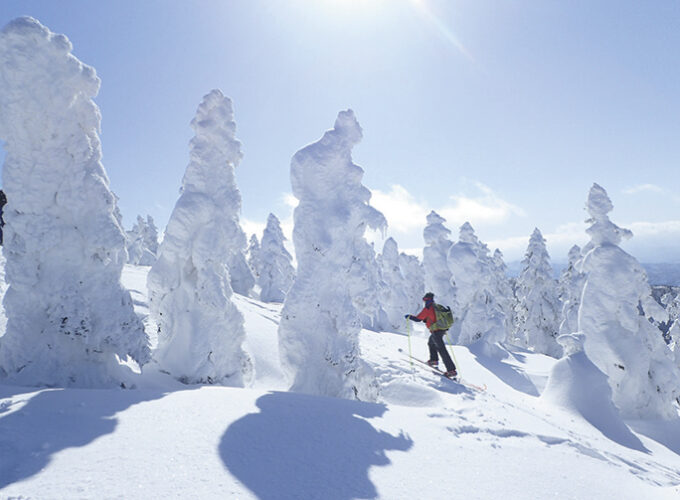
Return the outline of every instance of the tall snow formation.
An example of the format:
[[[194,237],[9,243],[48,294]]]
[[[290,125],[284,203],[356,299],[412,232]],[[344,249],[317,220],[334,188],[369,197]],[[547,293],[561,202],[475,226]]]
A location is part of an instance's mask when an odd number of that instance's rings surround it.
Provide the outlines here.
[[[455,300],[453,308],[454,316],[458,318],[451,330],[453,341],[463,345],[468,345],[480,342],[488,354],[496,353],[495,344],[504,341],[507,335],[505,329],[505,316],[496,295],[497,289],[495,264],[489,254],[488,247],[477,238],[471,225],[467,222],[460,227],[459,241],[452,245],[448,253],[447,263],[455,284]]]
[[[371,192],[361,184],[363,170],[352,161],[351,150],[362,139],[362,131],[352,111],[348,110],[339,113],[333,129],[326,132],[320,140],[298,151],[291,160],[291,178],[293,194],[300,201],[294,212],[293,240],[298,264],[296,279],[285,300],[279,330],[279,342],[282,365],[292,383],[292,390],[328,396],[376,400],[377,386],[371,367],[361,359],[358,336],[361,326],[359,314],[352,297],[353,290],[364,285],[356,283],[373,263],[365,261],[367,243],[363,235],[367,228],[385,228],[386,222],[381,213],[369,205]]]
[[[252,234],[250,239],[248,248],[246,253],[247,257],[247,262],[250,269],[257,282],[260,275],[261,260],[260,259],[260,244],[256,235]]]
[[[436,212],[432,211],[426,217],[427,224],[424,230],[423,234],[426,245],[423,250],[423,262],[425,285],[426,290],[434,293],[436,302],[448,306],[452,306],[454,299],[454,293],[451,272],[447,264],[447,256],[452,243],[449,239],[451,231],[443,225],[447,221]]]
[[[4,301],[8,321],[6,333],[0,340],[0,367],[13,383],[32,385],[102,387],[120,384],[129,370],[122,368],[118,360],[130,357],[142,365],[149,359],[148,339],[141,322],[134,313],[130,295],[120,284],[121,270],[127,259],[124,232],[116,218],[115,199],[101,160],[100,113],[92,98],[97,94],[100,83],[94,69],[82,63],[71,54],[72,45],[65,36],[53,33],[34,19],[25,16],[9,23],[0,34],[0,137],[6,144],[7,153],[3,170],[3,188],[9,200],[4,212],[4,249],[8,289]]]
[[[558,334],[560,319],[560,306],[557,294],[557,284],[552,277],[553,273],[544,239],[539,229],[535,228],[531,236],[522,265],[522,270],[517,281],[516,293],[517,301],[515,308],[516,314],[516,323],[513,338],[517,339],[521,345],[539,353],[545,354],[555,357],[561,357],[562,349],[556,339]]]
[[[415,256],[401,252],[399,255],[399,264],[403,274],[405,282],[404,289],[406,293],[408,308],[404,313],[409,313],[416,314],[421,310],[423,305],[422,298],[426,292],[425,288],[424,273],[424,269],[420,260]]]
[[[381,273],[385,286],[382,288],[380,300],[387,316],[390,331],[396,331],[403,330],[405,323],[404,315],[407,313],[412,313],[414,308],[413,302],[409,296],[408,283],[401,269],[399,249],[396,241],[390,237],[384,243],[382,252],[379,258]]]
[[[138,215],[136,222],[131,230],[127,232],[128,263],[135,265],[151,266],[155,262],[158,250],[158,231],[152,217],[148,214],[146,220]]]
[[[183,179],[181,194],[170,217],[156,263],[152,267],[148,275],[150,311],[159,328],[159,343],[154,355],[161,368],[185,383],[216,383],[233,386],[242,386],[249,381],[252,371],[251,363],[242,346],[245,336],[243,317],[231,300],[232,292],[227,261],[235,253],[234,242],[239,242],[243,232],[238,222],[240,196],[235,182],[234,171],[242,156],[240,142],[235,139],[235,126],[231,101],[217,89],[205,95],[191,124],[195,134],[191,142],[190,161]]]
[[[567,267],[563,270],[560,276],[558,286],[558,296],[562,304],[561,321],[559,329],[559,334],[568,334],[578,331],[578,312],[585,279],[585,274],[579,271],[582,264],[582,257],[581,248],[577,245],[575,245],[569,250]]]
[[[591,226],[586,230],[591,237],[583,262],[583,270],[586,274],[578,320],[578,330],[586,335],[585,352],[595,365],[608,376],[614,402],[626,418],[671,418],[677,415],[673,402],[679,394],[680,373],[658,329],[649,320],[662,320],[666,312],[653,300],[645,272],[637,261],[618,246],[623,237],[630,237],[632,233],[613,224],[607,214],[614,208],[605,190],[595,183],[590,191],[587,203]]]
[[[283,244],[287,240],[282,232],[279,219],[274,214],[270,214],[263,235],[259,252],[260,272],[258,283],[261,288],[260,299],[264,302],[283,302],[285,297],[295,278],[295,270],[292,264],[292,257]]]

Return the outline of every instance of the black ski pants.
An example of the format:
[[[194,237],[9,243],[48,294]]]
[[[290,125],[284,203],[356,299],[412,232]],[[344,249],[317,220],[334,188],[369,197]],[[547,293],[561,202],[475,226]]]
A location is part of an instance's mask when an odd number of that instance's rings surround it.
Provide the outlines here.
[[[452,360],[446,348],[443,338],[446,333],[446,330],[434,330],[431,334],[428,340],[428,344],[430,355],[430,361],[438,361],[438,355],[441,356],[446,368],[446,371],[451,371],[456,369],[455,365]]]

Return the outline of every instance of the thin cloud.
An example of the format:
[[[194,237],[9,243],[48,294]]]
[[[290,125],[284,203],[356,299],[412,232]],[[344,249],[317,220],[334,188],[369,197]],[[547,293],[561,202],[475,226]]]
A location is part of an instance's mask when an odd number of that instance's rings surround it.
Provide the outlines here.
[[[643,192],[663,193],[664,189],[654,184],[643,184],[635,186],[622,190],[623,194],[631,195],[636,194]]]
[[[467,221],[474,225],[490,225],[503,223],[513,216],[523,217],[526,215],[523,209],[503,199],[489,187],[479,182],[473,182],[472,185],[476,193],[472,195],[464,193],[451,196],[447,204],[437,207],[432,207],[417,199],[405,188],[399,185],[392,185],[389,192],[383,192],[379,190],[372,190],[371,204],[385,215],[390,229],[397,233],[407,233],[414,230],[420,231],[424,228],[426,215],[433,209],[447,220],[450,229],[461,225]]]
[[[392,185],[389,192],[383,192],[379,190],[372,190],[371,205],[382,213],[386,218],[388,222],[388,227],[396,233],[407,233],[411,231],[424,228],[426,217],[429,211],[425,204],[417,200],[414,196],[409,193],[407,189],[399,185]]]
[[[461,225],[467,221],[474,225],[491,225],[503,223],[513,216],[525,217],[526,213],[523,209],[503,199],[493,190],[488,186],[480,182],[475,181],[471,184],[477,193],[469,196],[467,193],[454,195],[450,197],[451,204],[441,207],[437,211],[452,225]]]

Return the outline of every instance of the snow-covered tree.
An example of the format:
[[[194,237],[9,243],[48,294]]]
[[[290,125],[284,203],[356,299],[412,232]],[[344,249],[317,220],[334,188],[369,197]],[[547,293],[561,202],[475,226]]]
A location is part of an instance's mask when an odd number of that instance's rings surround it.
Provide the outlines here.
[[[665,308],[667,312],[671,323],[675,321],[680,318],[680,294],[675,295],[671,292],[667,292],[660,299],[661,303]]]
[[[362,264],[353,266],[350,270],[351,275],[350,282],[350,295],[359,315],[362,327],[374,331],[382,331],[389,328],[389,322],[380,299],[380,291],[384,289],[385,284],[382,278],[375,250],[373,244],[359,242],[355,247],[355,258]]]
[[[587,355],[608,377],[615,403],[624,417],[637,418],[653,417],[670,418],[678,416],[673,404],[679,393],[680,373],[658,330],[649,319],[662,320],[666,312],[653,299],[645,271],[637,261],[618,246],[622,239],[631,237],[633,233],[610,222],[608,214],[614,208],[604,188],[594,184],[590,190],[587,205],[590,226],[587,231],[591,238],[583,260],[583,270],[586,274],[578,319],[579,331],[586,335],[585,350]]]
[[[234,292],[246,296],[250,296],[256,282],[255,277],[246,259],[245,250],[246,252],[246,237],[244,231],[239,227],[240,233],[234,235],[232,250],[227,259],[227,265],[229,270],[230,284]]]
[[[150,266],[155,262],[158,250],[158,231],[151,216],[149,214],[146,220],[138,215],[137,220],[130,231],[127,231],[128,264]]]
[[[141,322],[134,313],[130,295],[119,283],[126,257],[124,232],[116,217],[115,199],[101,161],[100,112],[92,98],[97,94],[100,83],[93,68],[83,64],[71,54],[72,45],[65,36],[52,33],[35,19],[23,17],[9,23],[0,34],[0,137],[5,143],[6,156],[3,172],[3,188],[9,200],[4,212],[4,248],[8,288],[4,301],[8,321],[6,333],[0,340],[0,367],[13,383],[33,385],[100,387],[122,384],[129,372],[117,360],[130,357],[143,365],[149,358],[148,340]]]
[[[451,281],[452,277],[451,272],[447,264],[447,256],[452,243],[449,239],[451,231],[443,225],[447,221],[436,212],[432,211],[426,216],[427,223],[423,234],[426,245],[423,250],[423,261],[425,288],[434,294],[437,302],[449,306],[453,305],[454,293]]]
[[[283,302],[285,297],[295,278],[295,270],[292,264],[292,257],[283,244],[287,240],[282,232],[279,219],[274,214],[270,214],[263,235],[259,253],[260,267],[260,274],[258,283],[261,288],[260,299],[264,302]]]
[[[399,263],[405,282],[404,288],[407,296],[407,300],[408,308],[405,312],[416,314],[423,306],[422,298],[426,292],[424,278],[424,268],[418,257],[402,252],[399,255]]]
[[[256,280],[259,278],[260,274],[261,261],[260,256],[260,244],[256,235],[252,234],[250,239],[249,244],[247,251],[247,262],[252,273]]]
[[[447,262],[455,284],[453,313],[458,319],[451,330],[454,342],[464,345],[480,342],[487,354],[495,354],[497,351],[494,345],[506,339],[505,316],[496,296],[496,271],[487,246],[478,240],[471,225],[467,222],[460,227],[459,241],[452,245],[448,253]]]
[[[505,312],[503,306],[505,295],[498,294],[498,264],[490,257],[488,247],[477,238],[471,225],[467,222],[460,226],[459,241],[452,246],[448,255],[448,266],[451,271],[454,288],[454,314],[460,319],[451,331],[458,344],[468,345],[478,342],[487,347],[487,354],[495,353],[494,345],[505,340],[507,336]]]
[[[235,126],[231,101],[218,90],[213,90],[204,97],[191,124],[195,134],[191,142],[190,161],[183,179],[181,194],[170,217],[157,260],[148,274],[150,311],[158,326],[159,342],[155,357],[161,368],[185,383],[217,383],[233,386],[242,386],[247,383],[252,370],[250,361],[242,346],[245,335],[242,316],[231,299],[232,295],[227,260],[239,251],[242,231],[238,221],[240,197],[235,181],[234,170],[242,156],[240,142],[235,139]]]
[[[560,314],[559,301],[557,295],[557,284],[553,278],[553,273],[544,239],[539,229],[535,228],[531,236],[522,265],[522,270],[517,281],[516,293],[517,301],[515,308],[516,323],[513,338],[518,339],[521,345],[537,352],[556,357],[561,355],[562,349],[556,339],[559,330]]]
[[[143,233],[143,239],[145,247],[155,256],[158,252],[159,244],[158,229],[151,215],[147,215]]]
[[[515,300],[513,286],[507,274],[507,265],[505,264],[501,250],[497,249],[493,253],[492,262],[493,262],[495,298],[505,317],[504,326],[505,324],[506,337],[508,337],[512,331],[513,325]]]
[[[558,285],[558,295],[562,304],[561,321],[559,329],[559,334],[569,334],[578,331],[578,314],[583,286],[585,282],[585,275],[579,269],[582,263],[582,256],[580,247],[575,245],[569,250],[568,257],[568,265],[561,273]]]
[[[670,342],[669,347],[673,354],[673,358],[676,366],[680,369],[680,319],[676,319],[671,325],[668,331],[668,337],[670,338]]]
[[[348,110],[339,113],[333,129],[326,132],[320,140],[298,151],[291,161],[292,190],[299,203],[294,212],[293,240],[298,264],[296,279],[285,300],[279,331],[279,342],[282,365],[292,382],[292,390],[329,396],[373,400],[377,397],[377,386],[371,368],[361,358],[358,337],[361,326],[359,313],[353,300],[352,291],[356,286],[355,282],[373,264],[364,260],[365,248],[369,246],[364,237],[367,228],[383,228],[387,224],[382,214],[368,204],[372,193],[361,184],[363,170],[351,160],[352,147],[362,139],[362,131],[352,111]]]
[[[385,286],[381,289],[380,299],[388,319],[390,330],[397,331],[403,329],[405,323],[404,314],[413,312],[414,306],[409,296],[408,284],[401,268],[399,251],[397,242],[392,238],[388,238],[384,243],[382,252],[378,259],[381,271],[381,275]]]

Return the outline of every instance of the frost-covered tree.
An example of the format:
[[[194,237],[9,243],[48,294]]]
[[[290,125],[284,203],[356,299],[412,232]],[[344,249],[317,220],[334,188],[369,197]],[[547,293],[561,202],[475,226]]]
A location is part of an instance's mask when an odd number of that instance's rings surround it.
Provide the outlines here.
[[[504,323],[506,334],[507,338],[512,331],[513,326],[515,299],[513,290],[513,286],[507,274],[507,265],[504,263],[502,251],[496,248],[492,258],[495,284],[494,287],[496,300],[504,315],[505,319]]]
[[[142,234],[145,247],[155,256],[158,252],[159,244],[158,229],[151,215],[147,215],[146,220]]]
[[[292,190],[299,203],[294,212],[293,240],[298,264],[296,280],[285,299],[279,331],[279,343],[282,365],[292,383],[292,390],[329,396],[373,400],[377,397],[377,387],[372,370],[361,358],[358,336],[361,326],[359,314],[351,293],[357,286],[355,282],[373,264],[364,260],[367,243],[363,235],[367,228],[383,228],[387,224],[382,214],[368,204],[372,193],[361,184],[363,170],[351,160],[352,147],[362,139],[362,131],[352,111],[348,110],[339,113],[333,129],[326,132],[320,140],[298,151],[291,161]]]
[[[264,302],[283,302],[285,297],[295,278],[295,270],[292,264],[292,257],[283,244],[287,240],[282,232],[279,219],[274,214],[270,214],[263,235],[259,253],[260,265],[260,274],[258,283],[261,288],[260,299]]]
[[[668,337],[670,338],[670,342],[669,347],[673,354],[673,358],[676,365],[680,370],[680,319],[676,319],[671,325],[668,332]]]
[[[116,217],[115,199],[101,161],[100,112],[92,98],[97,94],[100,83],[93,68],[83,64],[71,54],[72,45],[65,36],[52,33],[35,19],[24,17],[13,21],[0,32],[0,139],[5,142],[6,157],[2,175],[8,202],[4,214],[4,249],[8,289],[3,302],[8,320],[6,333],[0,340],[0,367],[13,383],[32,385],[100,387],[122,384],[129,372],[117,360],[130,357],[143,365],[149,358],[148,340],[141,322],[134,313],[130,295],[120,284],[121,271],[126,259],[124,232]]]
[[[392,238],[388,238],[384,243],[382,253],[378,259],[384,284],[380,296],[381,303],[388,319],[390,330],[397,331],[403,328],[405,323],[404,314],[412,312],[414,308],[413,304],[409,296],[408,283],[402,271],[400,263],[400,256],[397,242]]]
[[[185,383],[217,383],[233,386],[242,386],[249,381],[252,369],[250,361],[242,346],[245,335],[242,315],[231,300],[232,294],[227,263],[230,256],[239,251],[242,230],[238,222],[240,196],[235,181],[234,170],[242,156],[240,142],[235,139],[235,126],[231,101],[217,89],[204,96],[191,125],[196,135],[191,139],[190,161],[183,179],[181,194],[170,217],[157,260],[148,274],[150,311],[159,328],[159,345],[154,355],[161,368]]]
[[[418,257],[402,252],[399,255],[399,263],[405,282],[404,288],[407,296],[407,300],[408,308],[405,312],[416,314],[421,310],[423,303],[422,298],[426,292],[424,278],[424,268]]]
[[[669,317],[669,321],[671,324],[680,318],[680,294],[675,295],[671,292],[667,292],[662,296],[660,300],[662,305],[664,306]]]
[[[389,322],[380,299],[380,291],[384,289],[385,284],[382,278],[375,250],[373,244],[359,242],[355,248],[355,258],[362,264],[353,266],[350,270],[351,276],[349,289],[352,300],[359,314],[362,327],[374,331],[381,331],[389,328]]]
[[[256,282],[255,277],[246,259],[245,250],[246,252],[246,237],[244,231],[239,227],[240,233],[234,235],[232,250],[227,259],[227,265],[229,270],[230,284],[234,292],[246,296],[250,296]]]
[[[578,314],[583,286],[585,282],[585,275],[578,270],[582,264],[582,256],[580,247],[575,245],[569,250],[568,257],[568,265],[562,272],[559,279],[558,288],[558,295],[562,305],[561,320],[559,331],[560,334],[569,334],[578,331]]]
[[[515,308],[516,323],[513,338],[518,339],[521,345],[537,352],[556,357],[561,355],[562,349],[556,339],[559,330],[560,314],[559,301],[557,295],[557,285],[553,277],[553,273],[544,239],[539,229],[535,228],[531,236],[522,265],[522,270],[517,281],[516,292],[517,302]]]
[[[451,330],[453,341],[463,345],[469,345],[479,342],[487,354],[495,354],[497,350],[494,345],[506,339],[505,316],[496,296],[497,283],[495,267],[487,246],[478,240],[471,225],[467,222],[460,227],[459,241],[452,245],[448,253],[447,262],[455,284],[455,299],[453,308],[454,316],[458,318]]]
[[[130,231],[127,231],[127,239],[128,263],[135,265],[151,266],[155,262],[158,250],[158,231],[151,216],[149,214],[146,220],[138,215],[137,220]]]
[[[624,417],[637,418],[655,417],[668,418],[677,417],[677,412],[673,404],[679,393],[680,373],[658,330],[649,319],[662,320],[666,312],[653,300],[645,271],[637,261],[618,246],[622,239],[631,237],[633,233],[610,222],[608,214],[614,208],[604,188],[594,184],[590,190],[587,205],[590,226],[587,231],[591,238],[583,260],[583,270],[586,274],[578,320],[579,331],[586,335],[585,353],[608,377],[615,403]]]
[[[423,250],[423,261],[425,288],[434,293],[437,302],[449,306],[453,305],[454,295],[451,272],[447,264],[447,256],[452,243],[449,239],[451,231],[443,225],[447,221],[436,212],[432,211],[426,216],[427,223],[423,234],[426,245]]]
[[[256,280],[259,278],[260,274],[261,261],[260,258],[260,245],[257,237],[254,233],[250,238],[249,245],[247,251],[247,262],[252,273]]]

